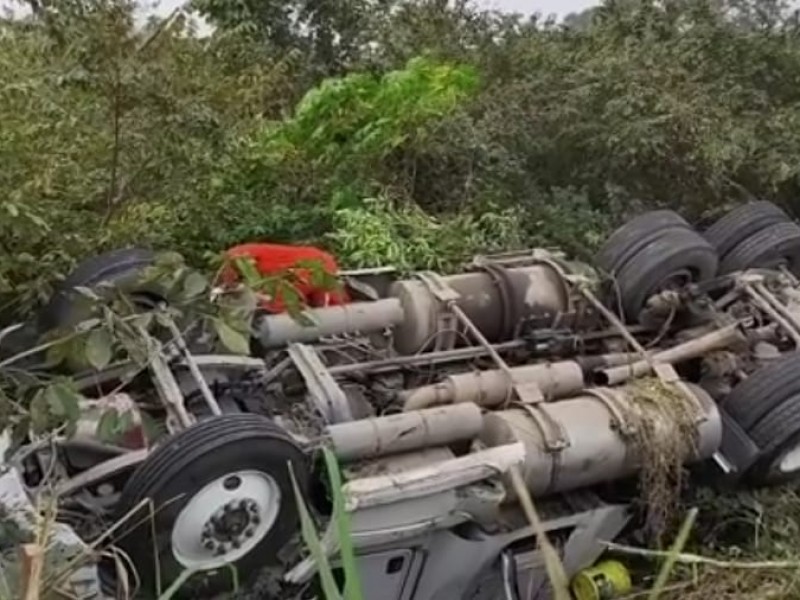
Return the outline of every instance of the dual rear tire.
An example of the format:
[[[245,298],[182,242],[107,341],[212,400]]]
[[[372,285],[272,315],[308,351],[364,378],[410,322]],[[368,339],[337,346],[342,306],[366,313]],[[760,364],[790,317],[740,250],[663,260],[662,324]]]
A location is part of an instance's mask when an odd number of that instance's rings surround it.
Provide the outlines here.
[[[708,280],[716,276],[754,268],[774,269],[784,267],[800,275],[800,227],[779,207],[769,202],[760,201],[742,205],[726,214],[701,234],[678,214],[667,210],[652,211],[636,217],[618,229],[610,236],[598,255],[598,266],[610,276],[612,282],[608,305],[619,309],[629,321],[636,321],[651,296],[663,290]]]
[[[611,276],[614,289],[608,301],[610,308],[621,307],[627,321],[636,321],[652,295],[662,290],[711,279],[716,276],[756,268],[772,269],[784,267],[797,274],[800,270],[800,228],[779,207],[767,202],[755,202],[741,206],[722,217],[701,235],[677,214],[670,211],[656,211],[642,215],[630,221],[611,235],[598,256],[599,265]],[[760,368],[740,384],[721,402],[721,406],[757,447],[757,454],[744,476],[751,485],[769,485],[793,480],[800,476],[800,352],[795,352]]]
[[[800,272],[800,228],[784,211],[774,204],[763,200],[742,205],[726,214],[704,232],[704,236],[717,251],[720,261],[720,274],[726,274],[752,268],[772,268],[785,267],[794,272]]]
[[[598,259],[598,266],[610,276],[611,282],[607,303],[613,308],[621,308],[624,317],[629,321],[636,321],[652,296],[664,290],[675,289],[714,277],[718,268],[718,259],[714,247],[691,227],[680,215],[671,211],[661,210],[644,214],[630,221],[613,233],[601,250]]]
[[[745,474],[745,480],[754,485],[780,484],[797,478],[800,474],[800,352],[793,352],[758,369],[735,387],[721,403],[722,407],[759,449],[757,455]]]

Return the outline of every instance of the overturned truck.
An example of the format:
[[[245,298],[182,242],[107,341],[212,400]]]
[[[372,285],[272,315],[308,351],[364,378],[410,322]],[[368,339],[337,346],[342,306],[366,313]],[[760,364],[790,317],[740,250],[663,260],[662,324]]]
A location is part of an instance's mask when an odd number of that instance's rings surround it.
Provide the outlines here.
[[[460,273],[443,276],[428,271],[400,278],[390,267],[341,273],[351,303],[308,310],[302,322],[287,314],[261,314],[254,320],[251,357],[199,354],[179,336],[153,354],[144,373],[122,363],[78,378],[85,396],[121,402],[162,425],[167,433],[152,443],[143,435],[119,445],[100,444],[89,427],[70,437],[28,443],[9,457],[16,483],[1,488],[21,496],[38,492],[56,497],[71,546],[120,547],[146,598],[165,588],[185,571],[195,572],[179,589],[187,597],[209,597],[232,589],[234,580],[269,579],[275,590],[314,586],[316,566],[303,550],[292,476],[319,522],[328,526],[323,545],[336,565],[338,547],[317,450],[328,446],[343,467],[344,494],[365,597],[370,600],[532,599],[548,597],[549,587],[536,534],[523,511],[509,472],[517,468],[570,577],[593,564],[632,520],[630,480],[650,465],[652,445],[667,439],[693,473],[751,487],[790,481],[800,474],[800,228],[775,205],[759,202],[738,207],[702,233],[671,211],[648,212],[623,225],[607,241],[591,267],[543,250],[474,258]],[[69,288],[128,278],[151,259],[146,251],[125,250],[92,259],[60,292],[62,306]],[[117,597],[120,569],[107,569],[101,561],[96,582],[85,574],[60,581],[86,597]]]

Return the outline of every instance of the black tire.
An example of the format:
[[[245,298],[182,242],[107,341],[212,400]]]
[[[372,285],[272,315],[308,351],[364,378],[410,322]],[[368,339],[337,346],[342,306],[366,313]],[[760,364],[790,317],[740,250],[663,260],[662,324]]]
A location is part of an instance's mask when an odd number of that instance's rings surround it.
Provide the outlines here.
[[[788,398],[768,413],[749,433],[750,438],[761,450],[758,458],[747,474],[750,482],[756,485],[771,485],[780,484],[797,478],[800,473],[800,463],[795,456],[793,464],[782,465],[783,459],[791,450],[795,450],[800,442],[800,394]]]
[[[781,264],[786,265],[790,270],[797,272],[800,265],[800,226],[792,222],[784,222],[771,225],[755,233],[734,247],[724,258],[721,263],[721,273],[729,273],[754,268],[773,268]]]
[[[36,323],[32,321],[23,324],[17,329],[2,334],[2,327],[0,327],[0,359],[6,359],[31,349],[36,346],[40,338],[40,333]],[[14,361],[15,367],[20,368],[31,367],[44,359],[45,352]]]
[[[786,400],[800,393],[800,352],[793,352],[757,370],[741,383],[735,386],[729,395],[723,400],[722,405],[728,414],[747,432],[759,424],[762,419]]]
[[[691,229],[690,225],[677,213],[667,210],[659,210],[642,214],[629,221],[613,232],[599,252],[597,265],[608,273],[614,274],[627,263],[627,261],[648,243],[672,229]]]
[[[766,201],[759,201],[745,204],[733,209],[718,220],[705,231],[704,236],[716,249],[721,260],[725,258],[730,251],[740,243],[754,234],[771,225],[792,221],[784,211],[774,204]]]
[[[108,252],[88,259],[80,263],[76,268],[57,288],[48,304],[43,307],[39,314],[40,327],[42,331],[68,327],[79,322],[87,317],[84,303],[74,290],[78,287],[93,287],[105,280],[123,288],[135,284],[144,269],[153,264],[155,257],[154,253],[148,250],[137,248],[126,248]],[[157,294],[157,290],[141,290],[150,293]]]
[[[695,283],[712,278],[716,274],[718,263],[716,252],[708,242],[692,229],[675,229],[667,230],[641,247],[637,251],[616,274],[615,287],[626,317],[630,320],[636,320],[644,307],[648,298],[659,291],[670,285],[671,279],[677,272],[684,272],[686,276],[686,283]]]
[[[182,510],[203,487],[236,471],[255,471],[269,476],[278,485],[280,492],[280,505],[272,526],[265,535],[250,551],[234,563],[240,581],[246,581],[263,567],[275,562],[277,554],[298,530],[298,514],[288,467],[290,462],[303,493],[307,490],[310,467],[306,456],[296,442],[282,429],[264,417],[248,414],[222,415],[199,423],[173,436],[160,446],[140,465],[123,490],[119,505],[120,517],[131,511],[146,498],[151,500],[156,515],[150,520],[147,508],[140,509],[128,522],[141,523],[117,542],[129,554],[144,585],[152,592],[156,586],[154,556],[158,556],[161,585],[164,589],[185,569],[173,552],[172,537],[173,529]],[[192,576],[181,589],[181,597],[204,597],[232,590],[233,584],[231,568],[219,568]]]

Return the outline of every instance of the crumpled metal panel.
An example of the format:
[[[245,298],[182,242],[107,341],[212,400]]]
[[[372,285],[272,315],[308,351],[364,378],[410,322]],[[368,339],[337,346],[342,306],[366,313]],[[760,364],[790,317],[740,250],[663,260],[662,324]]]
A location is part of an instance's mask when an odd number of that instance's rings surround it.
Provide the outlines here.
[[[30,543],[36,539],[37,517],[35,508],[16,469],[0,466],[0,598],[18,598],[22,596],[20,572],[19,548],[21,544]],[[63,523],[56,523],[51,526],[49,543],[46,551],[43,572],[43,578],[71,569],[59,588],[69,597],[85,600],[99,600],[103,598],[97,565],[92,561],[92,553],[86,545],[69,526]],[[70,567],[71,562],[78,556],[86,557],[85,561],[75,561],[75,567]]]

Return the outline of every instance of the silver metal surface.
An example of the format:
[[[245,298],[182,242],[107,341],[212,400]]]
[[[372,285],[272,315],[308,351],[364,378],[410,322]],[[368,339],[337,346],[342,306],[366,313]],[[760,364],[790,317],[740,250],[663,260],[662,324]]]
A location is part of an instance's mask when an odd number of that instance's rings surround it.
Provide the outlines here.
[[[353,420],[352,412],[346,395],[322,362],[313,347],[297,343],[291,343],[288,348],[289,356],[305,381],[310,398],[328,423],[341,423]]]

